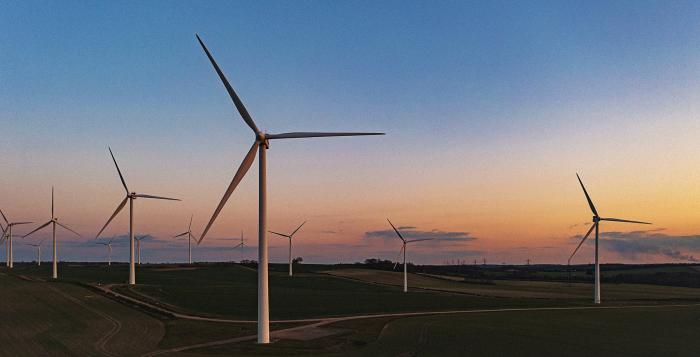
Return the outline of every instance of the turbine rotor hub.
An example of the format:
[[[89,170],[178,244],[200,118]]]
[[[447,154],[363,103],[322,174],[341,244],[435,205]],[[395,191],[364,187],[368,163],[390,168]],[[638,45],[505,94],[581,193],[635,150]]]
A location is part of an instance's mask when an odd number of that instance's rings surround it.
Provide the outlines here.
[[[595,223],[599,222],[600,221],[600,217],[596,216],[593,216],[592,222],[593,221]]]
[[[269,141],[266,137],[266,134],[262,132],[256,134],[256,141],[260,143],[260,145],[264,145],[266,149],[269,149]]]

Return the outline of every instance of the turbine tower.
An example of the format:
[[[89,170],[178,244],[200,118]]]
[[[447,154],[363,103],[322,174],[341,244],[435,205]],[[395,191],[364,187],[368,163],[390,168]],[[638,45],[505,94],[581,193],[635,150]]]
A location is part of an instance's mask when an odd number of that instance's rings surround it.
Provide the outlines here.
[[[407,273],[406,250],[406,245],[409,243],[431,240],[434,238],[429,238],[410,240],[406,240],[401,234],[398,230],[388,218],[387,220],[391,226],[394,230],[402,242],[402,246],[400,250],[399,255],[393,269],[395,269],[398,264],[398,260],[399,256],[403,253],[403,266],[404,270],[403,289],[404,292],[407,292]]]
[[[57,252],[56,229],[56,225],[61,227],[80,237],[82,236],[70,228],[58,222],[58,218],[54,216],[54,189],[52,186],[51,199],[51,218],[49,221],[30,232],[23,236],[22,238],[25,238],[47,226],[52,225],[52,254],[53,258],[52,269],[52,278],[56,280],[58,276],[57,269]],[[39,246],[39,250],[41,249]]]
[[[114,163],[121,181],[126,192],[126,196],[118,206],[115,211],[107,221],[100,231],[96,234],[96,240],[109,224],[124,207],[129,200],[129,235],[130,243],[129,241],[130,250],[129,273],[129,284],[133,286],[136,282],[135,275],[135,257],[134,218],[134,201],[138,198],[156,199],[176,201],[181,201],[178,199],[143,194],[139,194],[135,192],[130,192],[126,184],[122,174],[111,150],[109,147],[109,151]]]
[[[111,266],[112,248],[112,242],[115,238],[117,236],[113,236],[107,243],[101,242],[96,242],[96,244],[104,245],[108,250],[108,266]]]
[[[37,260],[38,266],[41,266],[41,260],[42,256],[41,251],[41,247],[44,240],[41,240],[38,244],[28,243],[26,244],[37,248]]]
[[[172,238],[177,238],[185,236],[187,236],[188,243],[189,257],[189,263],[191,266],[192,262],[192,248],[191,244],[192,240],[196,240],[196,239],[192,233],[191,228],[193,217],[193,215],[191,215],[191,219],[188,227],[188,231],[185,232],[177,235]]]
[[[277,134],[269,134],[259,130],[252,118],[205,45],[197,34],[197,39],[226,89],[234,104],[244,121],[254,133],[255,139],[250,149],[237,171],[214,212],[199,241],[200,243],[204,238],[232,193],[252,165],[258,151],[259,153],[259,232],[258,257],[258,343],[269,343],[269,306],[268,283],[268,249],[266,233],[266,206],[267,202],[266,191],[266,151],[269,147],[269,140],[284,139],[343,136],[380,135],[384,133],[340,133],[296,132]]]
[[[652,224],[647,222],[636,221],[613,218],[604,218],[600,217],[591,199],[578,174],[576,174],[581,187],[584,193],[590,208],[593,214],[592,225],[569,258],[568,261],[568,265],[570,265],[571,260],[594,229],[595,229],[595,271],[594,304],[601,304],[601,289],[599,257],[599,227],[600,221],[607,221],[627,223],[646,224]]]
[[[292,238],[297,231],[307,222],[305,220],[301,225],[290,234],[288,235],[272,231],[268,231],[279,236],[280,236],[288,238],[289,242],[289,276],[293,276],[292,267]]]
[[[6,264],[8,268],[13,268],[13,242],[12,227],[19,225],[30,224],[34,222],[9,222],[4,213],[0,209],[0,214],[5,222],[6,226],[5,231],[6,247],[7,251],[6,258]]]

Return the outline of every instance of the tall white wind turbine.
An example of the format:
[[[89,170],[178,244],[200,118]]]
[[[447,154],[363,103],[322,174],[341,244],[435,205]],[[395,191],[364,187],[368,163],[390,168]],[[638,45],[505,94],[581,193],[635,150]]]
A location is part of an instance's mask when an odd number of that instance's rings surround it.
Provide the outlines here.
[[[195,237],[192,233],[191,229],[193,217],[193,215],[191,215],[191,219],[188,227],[188,231],[185,232],[177,235],[172,238],[177,238],[186,236],[188,241],[189,261],[188,259],[190,266],[192,263],[192,246],[191,244],[193,240],[197,241]]]
[[[407,272],[406,251],[406,247],[408,243],[431,240],[434,238],[428,238],[411,240],[407,240],[403,237],[399,231],[388,218],[387,220],[396,233],[398,237],[402,242],[402,246],[399,253],[399,257],[403,252],[403,266],[404,270],[403,289],[404,292],[407,292]],[[397,257],[397,261],[394,266],[394,270],[398,264],[398,255]]]
[[[56,228],[56,224],[81,238],[80,234],[76,232],[70,228],[58,222],[58,218],[54,214],[54,190],[52,186],[51,203],[51,219],[47,222],[30,232],[23,236],[22,238],[25,238],[47,226],[52,225],[52,253],[53,257],[52,270],[52,278],[56,280],[58,276],[57,271],[57,251]],[[39,246],[39,250],[41,249]]]
[[[109,241],[105,243],[103,242],[96,242],[96,244],[104,245],[108,250],[108,266],[111,266],[112,248],[112,242],[115,238],[117,236],[113,236]]]
[[[180,201],[179,199],[155,196],[144,194],[139,194],[135,192],[130,192],[126,184],[122,174],[111,150],[109,147],[109,151],[114,163],[121,181],[126,192],[126,196],[118,206],[115,211],[102,228],[96,235],[96,240],[109,224],[124,207],[129,200],[129,232],[130,244],[129,279],[129,284],[133,286],[136,282],[135,275],[135,249],[134,226],[134,201],[138,198],[155,199],[176,201]]]
[[[258,128],[247,110],[220,68],[199,36],[197,34],[197,39],[226,89],[240,115],[253,132],[255,136],[255,140],[224,194],[199,240],[200,243],[204,238],[232,193],[245,175],[253,163],[257,152],[259,152],[259,225],[258,264],[258,343],[269,343],[269,307],[268,284],[268,249],[266,233],[266,151],[269,147],[269,140],[285,139],[344,136],[379,135],[384,133],[360,133],[338,132],[329,133],[309,132],[294,132],[278,134],[269,134],[262,131]]]
[[[592,225],[569,258],[568,263],[570,264],[571,260],[594,229],[595,229],[595,269],[594,300],[594,304],[601,304],[601,285],[600,276],[599,253],[599,225],[600,221],[607,221],[627,223],[646,224],[650,224],[652,223],[612,218],[604,218],[600,217],[591,199],[578,174],[576,174],[581,187],[584,193],[590,208],[593,214]]]
[[[45,240],[42,240],[38,243],[27,243],[27,245],[32,246],[37,248],[37,265],[40,266],[41,266],[41,258],[42,260],[41,248],[44,241]]]
[[[13,268],[13,237],[12,230],[14,226],[34,223],[32,222],[11,222],[7,219],[1,209],[0,214],[5,222],[6,226],[4,235],[6,240],[6,247],[7,251],[6,258],[6,264],[8,268]]]
[[[276,232],[272,231],[268,231],[274,234],[280,236],[288,238],[289,244],[289,276],[293,276],[292,265],[292,239],[294,235],[306,222],[305,220],[303,223],[290,234],[289,235]]]

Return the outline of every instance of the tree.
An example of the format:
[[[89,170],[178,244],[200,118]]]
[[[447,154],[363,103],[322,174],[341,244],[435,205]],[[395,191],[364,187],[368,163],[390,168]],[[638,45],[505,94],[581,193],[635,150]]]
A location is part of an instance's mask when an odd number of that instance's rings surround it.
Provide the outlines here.
[[[303,258],[301,257],[297,257],[292,260],[293,265],[294,264],[299,264],[303,262]]]

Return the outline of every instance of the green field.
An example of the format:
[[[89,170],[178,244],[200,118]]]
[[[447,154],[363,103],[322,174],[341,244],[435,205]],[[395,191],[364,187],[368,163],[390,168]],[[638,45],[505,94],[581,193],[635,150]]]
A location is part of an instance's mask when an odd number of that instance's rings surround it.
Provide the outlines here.
[[[452,276],[409,274],[409,294],[401,292],[402,276],[399,272],[329,266],[306,266],[294,277],[287,277],[282,267],[273,267],[270,279],[271,319],[278,320],[343,317],[338,320],[327,320],[319,327],[303,327],[310,322],[272,323],[274,344],[258,346],[252,340],[234,341],[229,339],[254,336],[256,324],[213,322],[180,318],[107,297],[94,285],[109,286],[115,291],[187,316],[255,320],[257,272],[251,268],[233,264],[169,265],[145,265],[137,268],[137,286],[126,286],[126,264],[60,264],[61,282],[47,282],[49,267],[18,263],[11,272],[4,268],[0,274],[0,335],[1,355],[139,355],[181,347],[180,355],[215,355],[242,354],[267,355],[457,355],[467,353],[478,355],[655,355],[664,352],[669,355],[697,355],[700,345],[691,336],[700,322],[700,306],[670,306],[700,304],[700,289],[642,284],[603,284],[604,309],[591,309],[592,284],[543,281],[496,280],[480,283]],[[364,315],[449,311],[473,312],[414,316],[368,316]],[[278,334],[274,331],[291,327],[304,328]],[[529,309],[525,311],[482,311],[503,309]]]
[[[487,283],[481,283],[464,281],[454,277],[448,276],[409,274],[409,287],[442,291],[448,291],[487,297],[551,299],[586,302],[592,299],[594,285],[586,283],[572,283],[540,281],[496,280]],[[700,299],[700,289],[639,284],[606,284],[601,289],[607,302],[658,301],[681,301],[685,300],[694,301]],[[398,286],[403,284],[403,278],[401,274],[388,271],[361,269],[343,269],[341,270],[330,270],[325,273],[343,277],[350,278],[362,281],[379,283]]]
[[[693,356],[700,355],[700,341],[695,337],[700,319],[700,307],[661,307],[643,309],[603,310],[541,311],[480,314],[464,314],[448,316],[431,316],[396,319],[386,324],[377,339],[358,351],[356,355],[448,355],[469,354],[473,355],[530,356]]]

